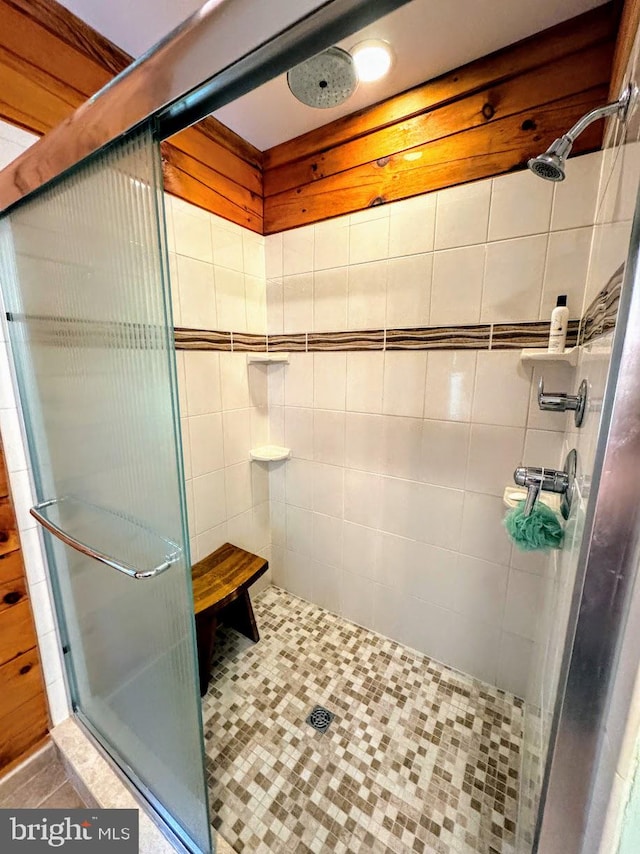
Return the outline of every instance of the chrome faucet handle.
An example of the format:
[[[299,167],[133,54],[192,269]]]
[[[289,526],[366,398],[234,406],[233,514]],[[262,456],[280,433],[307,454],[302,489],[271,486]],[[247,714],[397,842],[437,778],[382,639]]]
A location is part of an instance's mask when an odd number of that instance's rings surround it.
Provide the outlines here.
[[[530,515],[540,494],[541,488],[539,483],[531,483],[527,488],[527,496],[524,509],[523,514],[526,517]]]
[[[580,427],[584,418],[584,414],[586,409],[588,386],[586,380],[582,380],[577,395],[572,395],[561,392],[545,392],[544,387],[544,377],[541,375],[538,386],[538,405],[541,410],[561,412],[568,411],[575,411],[575,426]]]
[[[568,518],[573,492],[577,459],[575,448],[567,456],[564,470],[538,467],[517,467],[514,473],[514,480],[516,484],[527,488],[527,497],[523,513],[524,516],[530,516],[541,491],[546,491],[562,495],[561,510],[564,519]]]

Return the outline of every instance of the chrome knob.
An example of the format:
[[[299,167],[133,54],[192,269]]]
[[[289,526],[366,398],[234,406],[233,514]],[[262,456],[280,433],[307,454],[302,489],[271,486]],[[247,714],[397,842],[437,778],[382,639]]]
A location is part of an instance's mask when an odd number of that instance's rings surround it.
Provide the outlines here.
[[[576,427],[580,427],[584,418],[587,401],[588,386],[586,380],[581,381],[577,395],[571,395],[561,392],[545,392],[544,387],[544,377],[541,376],[539,381],[538,390],[538,405],[541,410],[562,412],[567,411],[575,411],[575,417],[574,419]]]

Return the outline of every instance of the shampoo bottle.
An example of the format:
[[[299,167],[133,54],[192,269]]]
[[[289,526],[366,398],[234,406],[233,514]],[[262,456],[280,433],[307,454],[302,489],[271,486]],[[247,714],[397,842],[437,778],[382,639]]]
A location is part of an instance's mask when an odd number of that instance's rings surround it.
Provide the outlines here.
[[[559,295],[557,299],[557,303],[551,315],[550,332],[548,350],[551,353],[563,353],[565,348],[569,315],[569,311],[567,307],[567,295]]]

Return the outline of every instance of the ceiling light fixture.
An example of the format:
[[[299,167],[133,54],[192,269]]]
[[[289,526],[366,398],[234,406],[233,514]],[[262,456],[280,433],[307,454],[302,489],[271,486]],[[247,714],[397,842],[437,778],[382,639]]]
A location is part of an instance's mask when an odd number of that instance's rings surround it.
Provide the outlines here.
[[[365,83],[377,81],[388,73],[393,63],[393,53],[390,45],[385,41],[378,39],[368,39],[355,45],[351,52],[358,76],[359,81]]]

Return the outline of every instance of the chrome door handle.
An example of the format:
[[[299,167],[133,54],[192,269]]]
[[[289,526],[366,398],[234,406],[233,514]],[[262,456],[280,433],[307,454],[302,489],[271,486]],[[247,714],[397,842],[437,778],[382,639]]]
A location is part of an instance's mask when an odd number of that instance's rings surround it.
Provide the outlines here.
[[[562,412],[567,411],[575,411],[575,426],[580,427],[584,418],[587,403],[588,387],[586,379],[581,381],[577,395],[572,395],[561,392],[545,392],[544,387],[544,377],[541,375],[538,386],[538,405],[541,410]]]
[[[169,540],[161,540],[167,545],[171,546],[174,550],[169,555],[165,555],[165,560],[148,570],[139,570],[123,561],[118,560],[82,542],[65,531],[58,525],[44,515],[42,511],[60,504],[68,499],[63,498],[44,501],[31,508],[30,513],[43,527],[59,540],[75,550],[104,564],[130,577],[140,580],[154,577],[168,570],[172,564],[179,560],[181,553],[180,547]]]

